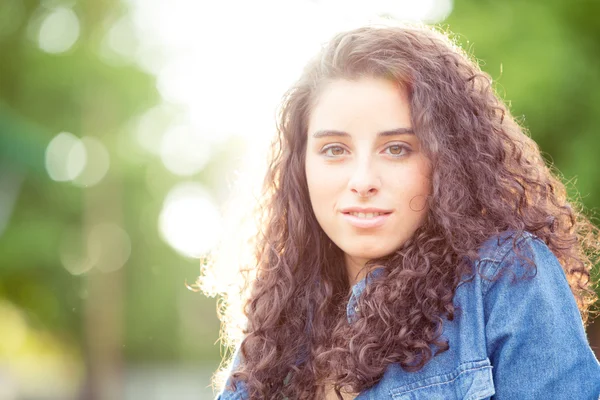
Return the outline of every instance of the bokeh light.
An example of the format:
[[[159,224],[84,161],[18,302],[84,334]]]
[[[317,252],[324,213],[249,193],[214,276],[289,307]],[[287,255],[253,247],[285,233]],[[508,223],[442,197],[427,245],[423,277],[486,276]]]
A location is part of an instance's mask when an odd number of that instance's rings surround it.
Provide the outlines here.
[[[220,238],[221,228],[221,217],[219,211],[203,186],[197,183],[188,182],[179,184],[172,189],[165,200],[159,219],[159,228],[161,235],[166,242],[183,255],[191,257],[199,257],[212,250]]]
[[[123,16],[113,23],[101,44],[100,51],[100,55],[104,61],[110,64],[115,65],[127,64],[133,61],[138,47],[139,39],[136,34],[135,29],[131,20],[128,16]]]
[[[85,149],[86,161],[80,173],[73,179],[73,183],[79,186],[88,187],[95,185],[103,179],[109,170],[110,162],[109,152],[104,145],[99,139],[92,137],[84,137],[80,139]]]
[[[114,223],[104,222],[93,226],[89,231],[87,236],[83,234],[75,228],[71,228],[64,231],[61,238],[59,252],[61,261],[65,269],[74,275],[81,275],[93,269],[103,272],[110,272],[115,271],[123,267],[128,260],[131,254],[131,239],[127,232],[120,226]]]
[[[74,45],[78,38],[80,33],[80,26],[78,17],[72,9],[65,7],[57,7],[49,12],[42,21],[39,29],[38,38],[39,47],[43,50],[49,53],[61,53],[67,51]]]
[[[71,133],[67,132],[61,132],[53,138],[46,148],[45,157],[45,163],[46,169],[50,178],[56,181],[70,181],[76,178],[84,169],[87,159],[87,152],[84,143],[77,137]]]
[[[192,175],[202,170],[210,158],[210,143],[196,130],[188,126],[173,126],[164,133],[161,144],[161,158],[163,163],[168,170],[177,175],[186,176]]]
[[[81,227],[69,227],[61,232],[61,235],[59,245],[59,257],[64,268],[73,275],[80,275],[87,272],[92,269],[93,265],[92,261],[88,256],[86,240],[85,236],[81,231]]]
[[[123,228],[113,223],[101,223],[92,227],[87,240],[87,245],[88,257],[94,268],[104,272],[111,272],[119,269],[123,267],[129,258],[131,253],[131,241],[129,236]]]
[[[136,118],[132,125],[131,133],[135,136],[135,139],[139,146],[146,151],[153,154],[160,154],[163,137],[167,129],[172,125],[175,118],[173,107],[165,103],[161,104],[151,108]]]

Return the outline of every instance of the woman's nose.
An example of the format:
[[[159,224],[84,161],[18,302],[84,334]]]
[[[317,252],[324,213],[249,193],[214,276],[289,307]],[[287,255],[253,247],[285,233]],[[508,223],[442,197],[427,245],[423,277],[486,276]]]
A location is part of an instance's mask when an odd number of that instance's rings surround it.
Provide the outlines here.
[[[352,175],[349,181],[349,189],[360,197],[370,197],[376,194],[380,189],[381,185],[381,181],[376,170],[370,161],[371,160],[363,160],[358,162],[352,173]]]

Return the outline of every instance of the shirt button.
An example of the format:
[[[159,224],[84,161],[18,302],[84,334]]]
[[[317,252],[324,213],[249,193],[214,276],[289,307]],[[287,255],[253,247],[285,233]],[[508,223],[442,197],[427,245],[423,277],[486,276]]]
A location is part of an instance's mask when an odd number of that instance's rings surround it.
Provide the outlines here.
[[[360,311],[360,309],[358,305],[354,307],[354,309],[355,313],[359,313]]]

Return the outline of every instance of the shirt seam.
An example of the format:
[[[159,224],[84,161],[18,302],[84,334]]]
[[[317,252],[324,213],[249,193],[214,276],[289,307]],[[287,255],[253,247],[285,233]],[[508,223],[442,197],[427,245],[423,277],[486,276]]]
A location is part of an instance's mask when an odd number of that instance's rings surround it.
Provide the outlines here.
[[[441,385],[451,383],[457,380],[464,373],[477,371],[485,369],[490,369],[493,367],[490,365],[485,365],[483,366],[466,369],[458,373],[454,378],[440,382],[429,384],[425,386],[420,386],[406,391],[396,392],[392,390],[390,391],[390,395],[394,396],[398,395],[402,395],[419,390]]]
[[[489,291],[492,282],[492,278],[495,277],[500,267],[513,249],[512,244],[509,248],[505,249],[506,245],[501,245],[496,250],[492,258],[486,257],[482,258],[480,261],[492,264],[493,268],[490,274],[490,279],[484,279],[482,283],[482,293],[485,297]],[[517,248],[521,246],[521,244],[528,240],[538,240],[540,239],[528,232],[524,232],[524,234],[520,237],[519,237],[514,245],[514,248]],[[501,258],[496,257],[500,254],[502,254]]]

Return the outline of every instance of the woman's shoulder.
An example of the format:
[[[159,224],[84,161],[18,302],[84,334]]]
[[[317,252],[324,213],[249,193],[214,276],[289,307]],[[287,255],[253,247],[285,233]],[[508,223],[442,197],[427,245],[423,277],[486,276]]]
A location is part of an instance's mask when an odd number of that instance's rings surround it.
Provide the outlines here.
[[[547,247],[545,243],[539,238],[533,234],[527,231],[507,230],[492,236],[482,243],[478,251],[480,262],[484,262],[501,263],[508,255],[515,254],[527,247]]]
[[[478,251],[479,257],[476,263],[478,275],[483,279],[482,287],[484,295],[496,281],[509,281],[513,283],[520,281],[532,281],[537,285],[552,282],[566,282],[566,276],[559,261],[544,241],[532,233],[525,231],[519,232],[510,230],[495,235],[484,242]]]
[[[597,398],[600,388],[600,366],[589,346],[578,306],[560,262],[543,240],[531,233],[505,232],[485,242],[480,253],[481,289],[483,296],[480,303],[487,355],[493,367],[492,373],[497,398],[543,398],[545,393],[553,393],[553,398]]]

